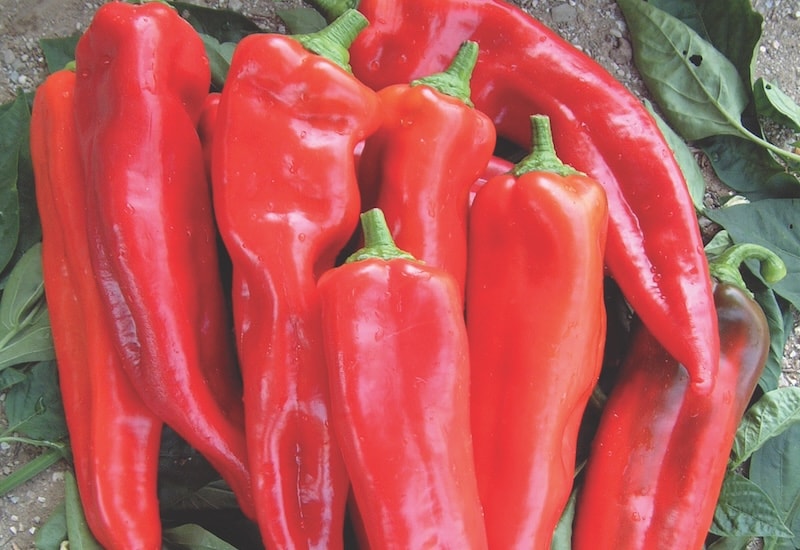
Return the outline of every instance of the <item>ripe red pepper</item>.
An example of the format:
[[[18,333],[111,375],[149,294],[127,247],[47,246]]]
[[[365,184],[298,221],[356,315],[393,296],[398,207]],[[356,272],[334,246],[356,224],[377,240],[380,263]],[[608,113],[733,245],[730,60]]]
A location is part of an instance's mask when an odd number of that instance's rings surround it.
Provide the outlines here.
[[[329,392],[321,340],[317,278],[334,264],[335,257],[356,228],[360,202],[354,162],[354,146],[376,130],[380,122],[379,101],[375,93],[355,79],[346,68],[347,50],[333,39],[350,40],[367,22],[353,9],[318,34],[292,37],[275,34],[252,34],[237,44],[218,108],[212,158],[212,175],[217,221],[233,265],[233,314],[245,390],[246,429],[259,525],[267,548],[341,548],[348,480],[342,457],[330,431]],[[339,59],[339,64],[326,57],[329,53]]]
[[[477,43],[468,42],[462,45],[446,71],[418,79],[410,84],[397,84],[378,91],[384,114],[382,126],[366,142],[359,164],[359,183],[365,204],[378,207],[383,211],[393,237],[398,246],[429,265],[440,267],[454,276],[463,294],[466,265],[467,217],[470,187],[483,172],[492,155],[495,144],[495,128],[490,118],[472,107],[469,88],[469,78],[478,55]],[[364,198],[364,189],[377,191],[377,198],[373,201]]]
[[[421,263],[395,246],[380,209],[372,209],[361,215],[366,245],[343,264],[320,277],[319,284],[325,350],[331,387],[332,423],[346,463],[356,502],[371,550],[436,548],[447,549],[478,549],[487,547],[476,483],[469,424],[469,353],[461,293],[453,276],[439,268]]]
[[[241,391],[220,276],[209,185],[204,175],[201,146],[196,127],[210,84],[210,73],[204,47],[197,33],[172,7],[158,1],[137,5],[114,1],[101,6],[76,46],[75,124],[87,189],[87,216],[92,266],[100,282],[106,319],[113,325],[116,344],[127,373],[134,381],[144,402],[215,467],[233,489],[245,514],[253,514],[243,423]]]
[[[775,282],[785,274],[785,269],[777,257],[757,245],[736,245],[712,263],[712,271],[718,279],[714,292],[722,347],[717,383],[711,395],[699,395],[691,385],[687,370],[663,348],[646,328],[638,327],[618,379],[605,406],[586,466],[584,483],[578,497],[573,539],[574,549],[644,550],[701,548],[711,524],[737,427],[749,403],[765,363],[770,345],[769,329],[763,312],[744,287],[731,274],[738,276],[738,266],[745,257],[761,259],[764,279]]]
[[[213,152],[213,145],[214,127],[216,120],[219,103],[222,95],[218,92],[211,92],[205,99],[198,124],[198,133],[201,143],[203,151],[203,160],[206,172],[206,176],[209,182],[211,178],[211,159]]]
[[[515,166],[511,173],[491,178],[478,192],[470,212],[466,307],[467,327],[470,341],[472,429],[477,477],[490,548],[549,549],[553,532],[569,497],[573,483],[578,430],[584,410],[601,371],[607,317],[603,301],[603,261],[608,215],[605,193],[599,183],[561,163],[555,155],[547,116],[533,116],[534,146],[531,154]]]
[[[718,364],[719,342],[709,274],[696,217],[683,175],[657,125],[639,100],[597,63],[517,7],[502,0],[361,0],[358,7],[371,23],[351,47],[353,73],[368,85],[377,90],[441,70],[457,46],[467,40],[478,42],[481,52],[471,79],[472,97],[477,109],[491,116],[497,127],[498,135],[525,147],[529,142],[528,117],[535,112],[548,115],[553,123],[555,145],[563,161],[599,181],[607,191],[610,220],[605,264],[629,303],[660,342],[687,367],[693,383],[706,392],[711,389]],[[335,14],[352,0],[316,0],[312,2]]]
[[[43,233],[42,254],[45,287],[63,402],[79,493],[87,521],[95,538],[107,549],[160,549],[162,545],[158,498],[156,492],[160,437],[162,423],[142,402],[122,368],[110,327],[104,320],[100,295],[90,263],[86,222],[86,189],[78,152],[73,100],[75,73],[69,69],[52,73],[37,89],[31,117],[30,139],[38,205]]]

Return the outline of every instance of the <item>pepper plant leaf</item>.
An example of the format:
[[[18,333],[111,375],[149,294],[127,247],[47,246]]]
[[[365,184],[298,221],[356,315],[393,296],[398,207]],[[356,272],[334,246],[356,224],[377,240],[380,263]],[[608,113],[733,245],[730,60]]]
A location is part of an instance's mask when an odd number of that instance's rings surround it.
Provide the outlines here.
[[[237,43],[246,35],[260,32],[264,30],[251,19],[241,13],[231,10],[205,7],[186,2],[169,2],[195,29],[199,33],[212,36],[220,42],[230,42]]]
[[[309,34],[320,30],[327,26],[327,21],[318,11],[313,8],[300,7],[302,8],[297,8],[278,10],[277,14],[285,24],[290,34]]]
[[[766,538],[765,548],[784,550],[793,550],[800,547],[800,424],[796,423],[780,435],[771,439],[751,457],[749,473],[750,479],[766,492],[775,504],[785,523],[793,534],[790,539],[777,538]]]
[[[102,550],[102,547],[93,536],[88,524],[83,510],[76,480],[74,474],[70,471],[66,471],[64,475],[65,481],[65,510],[67,533],[70,549],[76,548],[82,550]]]
[[[44,38],[39,41],[49,73],[52,73],[62,69],[75,58],[75,49],[81,34],[79,32],[67,37],[62,37]]]
[[[725,185],[738,192],[745,194],[750,200],[760,200],[766,198],[800,198],[800,183],[797,176],[787,171],[767,150],[753,142],[736,136],[722,135],[702,140],[699,144],[711,163],[715,173]]]
[[[28,127],[30,114],[26,99],[21,94],[16,99],[0,108],[0,271],[4,270],[11,260],[18,243],[20,228],[20,213],[18,184],[20,159],[24,150],[27,146]]]
[[[692,141],[719,134],[738,134],[742,132],[741,115],[749,101],[748,89],[743,83],[736,68],[727,58],[687,25],[678,19],[642,0],[617,0],[631,32],[635,63],[643,79],[673,128],[687,140]]]
[[[796,131],[800,131],[800,106],[789,96],[781,90],[774,84],[766,81],[760,77],[753,85],[757,112],[761,115],[773,120]]]
[[[764,391],[770,391],[778,388],[784,364],[784,350],[788,337],[792,330],[794,320],[791,307],[787,302],[775,294],[772,289],[753,288],[754,297],[764,313],[767,320],[770,333],[770,347],[765,367],[759,379],[759,386]]]
[[[775,504],[765,492],[757,485],[745,477],[733,472],[728,472],[725,478],[718,501],[710,531],[714,534],[726,537],[740,537],[747,536],[756,537],[767,536],[781,538],[792,538],[792,531],[785,525]]]
[[[788,429],[795,423],[800,422],[800,387],[783,387],[766,393],[748,410],[739,426],[734,441],[729,469],[734,469],[743,463],[769,440],[779,435]]]
[[[28,370],[25,381],[11,387],[6,395],[5,404],[5,411],[8,422],[7,433],[16,432],[37,440],[55,442],[66,438],[67,432],[57,375],[55,361],[46,361],[35,364]]]
[[[169,550],[236,550],[236,548],[203,528],[199,525],[195,524],[186,524],[164,530],[164,539],[165,547]]]

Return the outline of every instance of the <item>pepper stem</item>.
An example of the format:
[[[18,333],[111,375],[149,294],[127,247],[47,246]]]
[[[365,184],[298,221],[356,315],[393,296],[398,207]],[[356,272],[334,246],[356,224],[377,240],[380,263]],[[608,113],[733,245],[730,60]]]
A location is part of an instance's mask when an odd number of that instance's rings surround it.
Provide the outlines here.
[[[393,239],[382,210],[378,208],[373,208],[361,214],[360,218],[365,242],[364,247],[354,253],[347,258],[345,263],[351,263],[368,259],[380,259],[384,260],[401,259],[415,260],[412,255],[398,248]]]
[[[544,115],[534,115],[530,117],[532,134],[532,149],[530,153],[516,164],[512,169],[512,174],[517,177],[527,173],[536,171],[554,173],[561,176],[579,175],[583,174],[561,161],[556,154],[549,116]]]
[[[349,9],[356,9],[360,3],[360,0],[310,0],[310,4],[323,15],[326,20],[330,22],[337,18]]]
[[[359,12],[354,9],[348,9],[326,27],[314,33],[291,35],[294,39],[300,42],[307,50],[330,60],[348,72],[352,72],[349,63],[350,55],[348,49],[358,35],[368,24],[367,19]]]
[[[445,95],[459,99],[467,105],[473,107],[471,99],[470,80],[477,61],[479,50],[478,43],[471,41],[465,41],[460,47],[450,65],[442,72],[437,73],[414,80],[409,84],[413,86],[426,85]]]
[[[739,243],[728,248],[718,256],[708,263],[711,276],[720,282],[736,286],[752,295],[747,288],[740,272],[741,263],[751,259],[759,261],[759,272],[762,278],[769,284],[773,284],[781,280],[787,273],[786,266],[779,256],[763,246],[752,243]]]

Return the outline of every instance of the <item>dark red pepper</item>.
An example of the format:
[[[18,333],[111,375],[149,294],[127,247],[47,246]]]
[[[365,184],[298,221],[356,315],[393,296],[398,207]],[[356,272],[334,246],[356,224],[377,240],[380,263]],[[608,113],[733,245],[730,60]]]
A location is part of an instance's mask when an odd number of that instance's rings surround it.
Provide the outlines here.
[[[359,164],[359,181],[365,206],[375,206],[383,211],[393,237],[398,246],[429,265],[438,266],[452,274],[463,290],[466,267],[467,216],[470,188],[477,178],[483,173],[495,147],[495,130],[491,119],[473,107],[470,99],[469,78],[478,55],[477,43],[467,42],[461,46],[446,71],[416,80],[410,84],[397,84],[378,91],[384,115],[382,125],[366,142]],[[375,190],[377,197],[373,200],[365,196],[365,190]]]
[[[37,201],[42,227],[42,254],[45,289],[71,451],[80,498],[89,527],[97,540],[107,549],[160,550],[162,546],[157,483],[161,422],[143,403],[123,369],[109,324],[105,320],[101,299],[90,260],[86,222],[86,188],[79,157],[73,105],[75,73],[69,69],[52,73],[38,88],[33,105],[30,132]]]
[[[470,83],[475,107],[493,118],[499,135],[524,147],[529,143],[528,116],[538,113],[551,117],[556,148],[563,161],[599,181],[606,189],[609,205],[609,229],[605,264],[635,311],[658,340],[687,367],[694,384],[703,391],[710,391],[718,365],[719,345],[711,285],[696,217],[683,175],[657,125],[640,100],[597,63],[517,7],[502,0],[361,0],[357,7],[371,23],[351,47],[353,71],[363,82],[377,90],[442,70],[448,64],[450,53],[466,40],[477,41],[481,51]],[[351,0],[314,0],[329,13],[336,13]]]
[[[366,247],[349,258],[346,263],[324,274],[319,283],[325,350],[331,387],[332,423],[344,457],[370,549],[479,549],[487,547],[476,483],[470,432],[469,405],[469,347],[464,323],[461,291],[450,273],[418,261],[395,246],[380,210],[372,209],[362,215]]]
[[[357,11],[348,12],[319,34],[292,37],[275,34],[250,34],[236,46],[219,105],[213,142],[212,177],[217,223],[233,264],[233,311],[236,336],[245,389],[246,430],[259,526],[267,548],[341,548],[348,483],[346,469],[330,429],[329,390],[322,347],[317,278],[330,267],[357,225],[360,202],[354,162],[354,146],[376,130],[381,120],[377,95],[346,70],[347,50],[336,39],[347,42],[367,23]],[[320,54],[335,54],[338,64]]]
[[[775,255],[756,245],[736,245],[711,263],[712,271],[718,280],[714,292],[721,344],[721,355],[717,382],[711,394],[698,395],[685,368],[667,352],[646,328],[638,327],[618,379],[605,406],[586,466],[584,483],[579,493],[573,535],[573,547],[577,550],[665,550],[701,548],[711,524],[737,427],[749,403],[765,364],[770,344],[769,329],[763,311],[748,293],[738,273],[738,265],[747,257],[762,260],[762,274],[767,281],[775,282],[785,274],[785,267]]]
[[[107,322],[113,325],[116,344],[126,370],[147,406],[206,458],[232,487],[245,514],[253,515],[240,386],[220,275],[209,184],[205,177],[201,146],[196,127],[210,84],[210,73],[203,43],[194,29],[171,7],[158,1],[137,5],[114,1],[101,5],[76,47],[75,124],[87,189],[87,216],[92,266],[98,278]]]
[[[534,116],[534,150],[509,173],[491,178],[478,192],[470,211],[466,306],[467,325],[470,342],[472,427],[476,472],[490,548],[549,550],[552,534],[569,497],[573,484],[578,428],[601,369],[607,319],[603,299],[603,261],[608,215],[605,193],[599,183],[561,163],[554,154],[547,116]]]

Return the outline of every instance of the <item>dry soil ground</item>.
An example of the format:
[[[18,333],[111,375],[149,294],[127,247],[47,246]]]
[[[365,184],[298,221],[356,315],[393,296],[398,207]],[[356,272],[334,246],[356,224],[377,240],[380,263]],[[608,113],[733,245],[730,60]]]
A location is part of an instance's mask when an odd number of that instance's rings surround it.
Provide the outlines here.
[[[44,76],[43,58],[37,42],[42,37],[65,36],[85,29],[97,7],[103,2],[78,0],[0,0],[0,103],[10,99],[17,89],[33,90]],[[631,61],[631,48],[623,18],[613,0],[515,0],[519,5],[544,22],[600,63],[638,95],[647,95]],[[755,0],[754,6],[765,18],[764,34],[757,65],[757,75],[775,83],[796,100],[800,102],[800,0]],[[63,465],[59,464],[13,492],[0,498],[0,549],[32,549],[35,532],[63,498]],[[194,0],[196,4],[234,9],[250,15],[267,25],[274,25],[276,20],[271,15],[275,9],[301,5],[300,0]],[[0,445],[0,476],[6,475],[36,452],[25,445]],[[795,384],[800,367],[800,327],[796,323],[794,335],[786,349],[785,382]],[[0,400],[0,428],[3,422]]]

